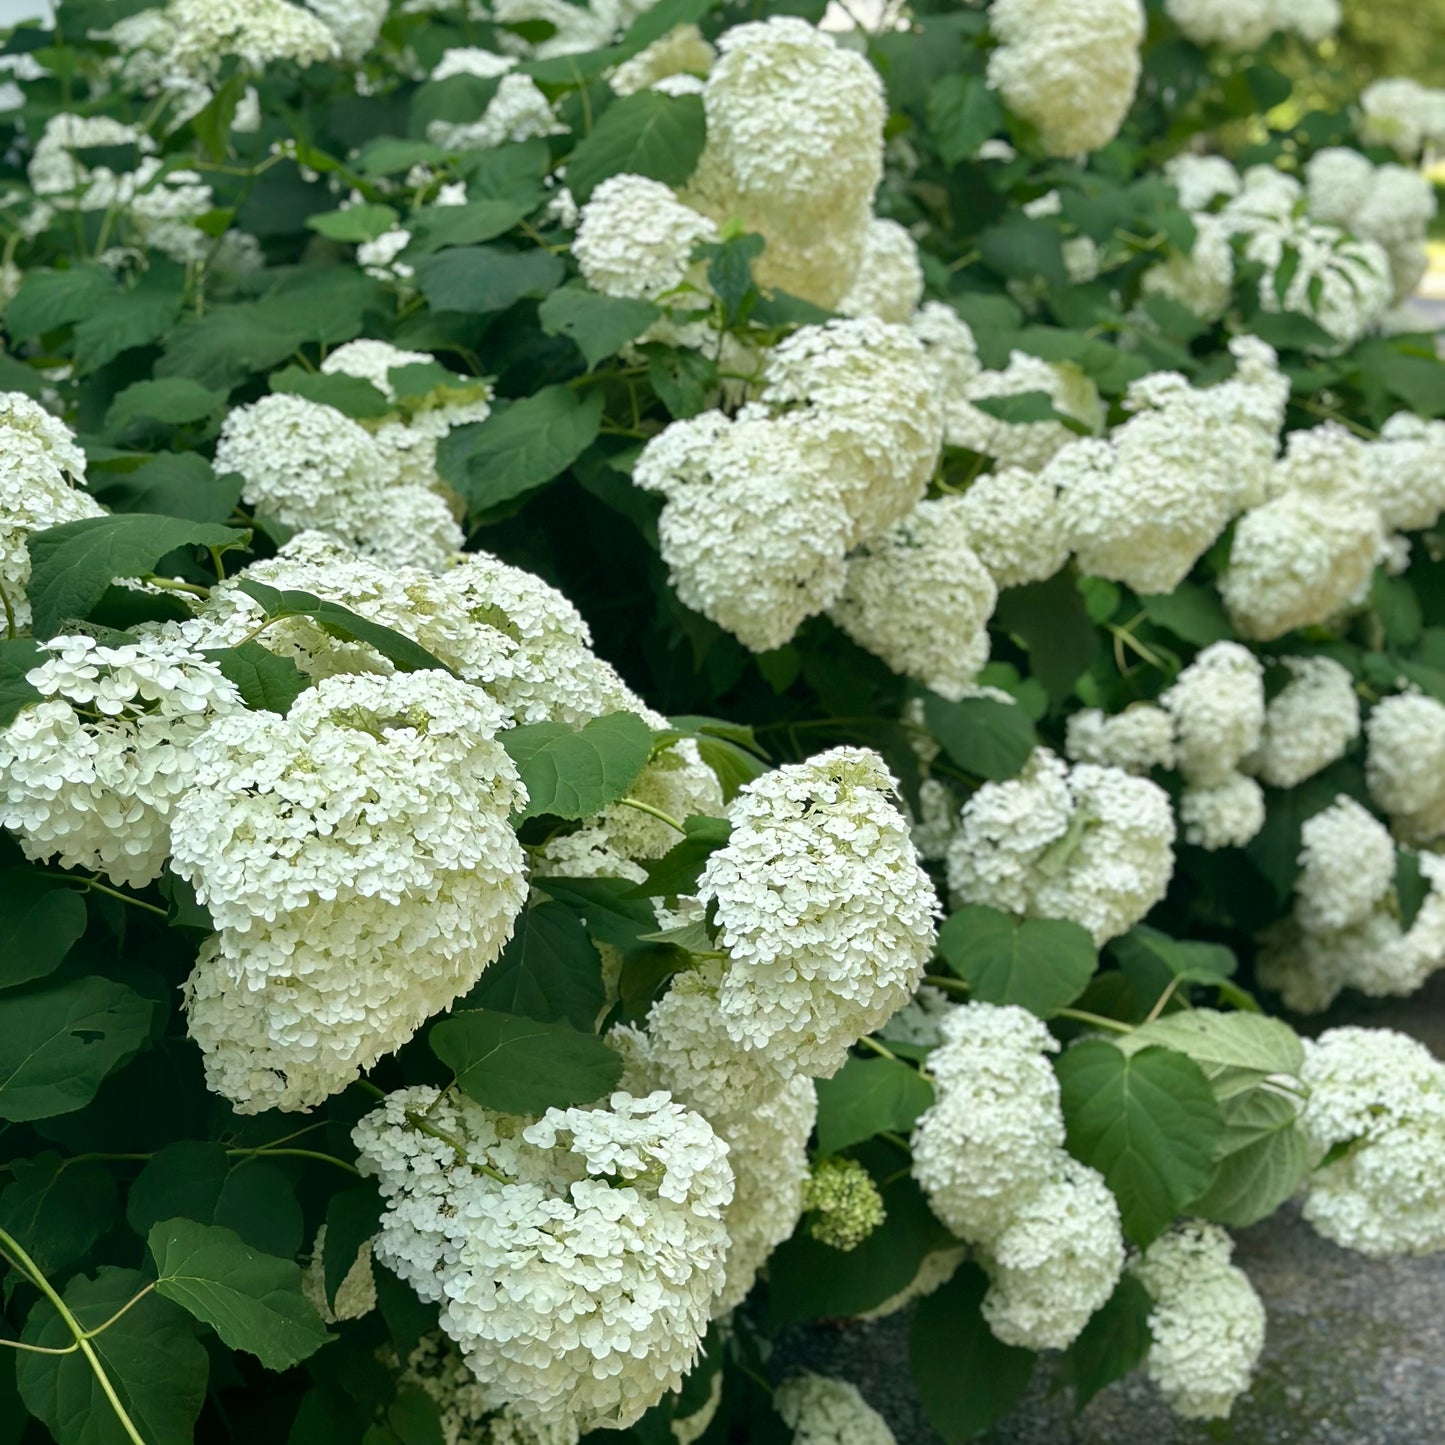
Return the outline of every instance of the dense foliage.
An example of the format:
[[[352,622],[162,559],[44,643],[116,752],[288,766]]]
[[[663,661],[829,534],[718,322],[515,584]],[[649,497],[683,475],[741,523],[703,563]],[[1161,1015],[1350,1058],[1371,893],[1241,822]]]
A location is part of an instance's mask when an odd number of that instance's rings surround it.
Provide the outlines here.
[[[1411,993],[1445,958],[1445,365],[1409,308],[1436,199],[1416,163],[1445,142],[1445,94],[1384,78],[1341,109],[1333,1],[919,0],[875,31],[820,32],[821,2],[248,0],[60,0],[55,28],[11,33],[17,90],[2,113],[0,463],[0,1117],[4,1122],[0,1440],[568,1444],[603,1429],[655,1442],[890,1439],[855,1387],[773,1368],[780,1328],[914,1307],[914,1382],[944,1439],[969,1439],[1013,1407],[1043,1351],[1082,1401],[1141,1365],[1181,1416],[1217,1419],[1250,1384],[1266,1321],[1228,1237],[1296,1196],[1325,1236],[1375,1257],[1445,1249],[1445,1067],[1403,1036],[1346,1027],[1306,1040],[1289,1024],[1345,995]]]

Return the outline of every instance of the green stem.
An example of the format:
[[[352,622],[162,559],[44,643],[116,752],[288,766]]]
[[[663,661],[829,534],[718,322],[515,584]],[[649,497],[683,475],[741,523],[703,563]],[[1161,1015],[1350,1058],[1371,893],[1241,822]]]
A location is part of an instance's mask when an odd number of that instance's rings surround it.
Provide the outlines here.
[[[49,1301],[72,1334],[80,1351],[85,1355],[124,1432],[134,1445],[147,1445],[127,1412],[88,1337],[64,1301],[30,1257],[10,1234],[0,1228],[0,1245]]]
[[[148,584],[166,590],[180,592],[196,596],[202,599],[209,599],[210,589],[197,585],[159,577],[154,574],[146,574],[143,580]]]
[[[459,1162],[502,1184],[511,1184],[517,1182],[489,1165],[472,1160],[463,1144],[413,1111],[407,1111],[405,1117],[408,1123],[421,1132],[453,1148]]]
[[[153,914],[163,919],[169,919],[168,911],[158,906],[130,896],[95,879],[66,873],[47,870],[38,870],[42,876],[51,877],[78,884],[88,891],[96,891]]]
[[[0,585],[0,604],[3,608],[6,622],[6,633],[7,639],[14,639],[17,635],[17,627],[16,616],[11,602],[4,588]]]
[[[869,1049],[880,1056],[895,1062],[899,1062],[898,1056],[880,1042],[869,1036],[863,1036],[856,1041],[859,1046]]]
[[[683,824],[670,815],[648,803],[632,798],[621,798],[617,803],[627,806],[656,818],[686,836],[686,830]]]
[[[305,1158],[329,1163],[355,1176],[360,1177],[360,1171],[353,1165],[337,1157],[318,1151],[296,1148],[273,1148],[262,1146],[254,1148],[244,1148],[228,1149],[226,1152],[229,1157],[292,1157]]]
[[[931,986],[940,988],[947,992],[963,995],[967,995],[972,992],[967,983],[944,975],[928,974],[924,981]]]
[[[357,1079],[355,1082],[356,1086],[368,1092],[375,1098],[379,1100],[385,1100],[388,1096],[384,1090],[364,1079]]]
[[[1144,1019],[1141,1027],[1150,1024],[1160,1017],[1168,1003],[1173,996],[1182,981],[1181,977],[1176,975],[1161,995]]]
[[[1124,1034],[1134,1033],[1134,1026],[1108,1017],[1085,1011],[1071,1008],[1061,1008],[1055,1011],[1055,1017],[1061,1017]]]

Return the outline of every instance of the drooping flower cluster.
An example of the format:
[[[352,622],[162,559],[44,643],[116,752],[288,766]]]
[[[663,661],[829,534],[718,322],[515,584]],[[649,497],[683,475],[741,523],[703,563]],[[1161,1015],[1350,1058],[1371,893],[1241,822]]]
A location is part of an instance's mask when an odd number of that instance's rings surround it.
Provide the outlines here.
[[[266,1108],[303,1109],[318,1103],[406,1041],[421,1023],[470,988],[507,941],[526,894],[521,848],[507,820],[526,800],[513,763],[495,738],[504,715],[485,693],[441,672],[326,677],[298,698],[288,715],[242,712],[217,722],[193,747],[194,780],[172,817],[173,868],[192,885],[220,931],[204,947],[186,989],[191,1034],[203,1052],[209,1085],[244,1113]]]
[[[1080,763],[1071,768],[1050,751],[1039,747],[1016,779],[986,783],[967,800],[947,856],[948,882],[955,904],[981,903],[1021,915],[1075,920],[1090,931],[1099,945],[1132,927],[1163,897],[1174,870],[1175,823],[1167,794],[1154,783],[1113,768]]]
[[[1101,148],[1115,137],[1132,102],[1140,73],[1139,49],[1146,29],[1143,7],[1139,0],[996,0],[989,10],[990,29],[1001,44],[989,56],[988,81],[1015,113],[1038,128],[1041,146],[1051,155],[1071,157]]]
[[[494,1405],[547,1424],[626,1428],[678,1384],[694,1363],[721,1279],[728,1236],[721,1219],[734,1191],[727,1147],[701,1117],[658,1092],[640,1098],[619,1091],[604,1105],[549,1110],[535,1123],[487,1111],[470,1101],[420,1086],[393,1093],[352,1132],[363,1172],[376,1178],[386,1204],[375,1254],[428,1300],[441,1304],[441,1323]],[[412,1123],[424,1114],[428,1133]]]
[[[1234,1244],[1218,1225],[1193,1222],[1180,1225],[1155,1241],[1129,1267],[1154,1300],[1148,1322],[1152,1340],[1145,1364],[1146,1373],[1176,1414],[1188,1419],[1227,1418],[1237,1397],[1248,1388],[1264,1344],[1266,1318],[1263,1305],[1244,1271],[1230,1262]]]
[[[1059,1047],[1042,1022],[1020,1007],[970,1003],[954,1010],[942,1025],[943,1042],[929,1057],[937,1101],[920,1117],[913,1138],[913,1171],[935,1214],[956,1236],[975,1246],[991,1283],[982,1308],[993,1334],[1006,1343],[1035,1349],[1067,1347],[1113,1291],[1126,1261],[1118,1207],[1102,1176],[1066,1154],[1058,1080],[1047,1058]]]
[[[1440,1188],[1440,1159],[1445,1137],[1445,1067],[1418,1041],[1387,1029],[1335,1028],[1306,1043],[1306,1061],[1300,1077],[1311,1093],[1300,1119],[1319,1163],[1310,1177],[1303,1215],[1323,1236],[1372,1257],[1432,1253],[1445,1249],[1445,1195]]]
[[[867,1402],[853,1383],[805,1372],[791,1377],[778,1386],[773,1395],[774,1408],[793,1433],[793,1445],[895,1445],[895,1438],[886,1421]]]
[[[212,663],[180,641],[152,639],[115,647],[103,646],[88,636],[62,636],[41,643],[43,658],[25,677],[42,699],[21,709],[0,734],[0,824],[15,833],[27,857],[97,871],[115,883],[140,887],[160,877],[171,849],[171,823],[180,799],[198,778],[195,746],[216,720],[244,714],[237,690]]]

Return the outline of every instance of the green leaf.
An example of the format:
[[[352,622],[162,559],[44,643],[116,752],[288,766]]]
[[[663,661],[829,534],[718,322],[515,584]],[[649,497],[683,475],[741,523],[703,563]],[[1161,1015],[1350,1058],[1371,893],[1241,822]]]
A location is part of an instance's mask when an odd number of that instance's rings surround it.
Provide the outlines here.
[[[417,284],[434,310],[480,315],[502,311],[524,298],[546,296],[562,282],[566,269],[559,258],[544,250],[517,251],[504,245],[454,247],[424,258],[415,265]]]
[[[1030,391],[996,396],[985,396],[972,399],[971,403],[976,409],[1007,423],[1017,425],[1064,419],[1064,414],[1055,409],[1050,393],[1042,391]]]
[[[0,999],[0,1118],[23,1122],[71,1112],[88,1105],[105,1077],[144,1043],[149,1035],[155,1004],[125,985],[90,975],[57,987]]]
[[[226,404],[225,392],[208,388],[185,376],[135,382],[116,396],[105,416],[104,431],[107,436],[120,437],[139,423],[156,422],[173,426],[204,420],[215,414]]]
[[[31,638],[11,638],[0,640],[0,727],[7,727],[21,710],[41,700],[42,694],[26,680],[26,675],[43,661],[46,656]]]
[[[1421,870],[1419,853],[1397,848],[1396,858],[1395,887],[1400,916],[1400,925],[1403,930],[1409,930],[1413,925],[1425,900],[1431,891],[1431,884]]]
[[[206,650],[204,654],[237,688],[246,707],[254,711],[265,710],[285,716],[294,700],[310,685],[311,680],[292,659],[272,653],[254,640],[232,648]]]
[[[407,223],[413,237],[407,248],[407,261],[449,247],[470,245],[495,239],[513,228],[532,208],[530,201],[508,198],[474,200],[462,205],[424,207],[412,213]]]
[[[398,213],[389,206],[381,204],[358,204],[346,209],[311,215],[305,221],[306,226],[327,238],[341,243],[361,243],[374,240],[394,227],[399,219]]]
[[[213,524],[151,514],[130,513],[68,522],[32,535],[28,544],[32,567],[28,591],[35,634],[52,637],[67,619],[86,617],[115,579],[140,577],[150,573],[165,554],[184,546],[223,548],[245,544],[250,533]]]
[[[289,1178],[272,1164],[240,1154],[232,1158],[221,1144],[183,1139],[165,1146],[153,1155],[132,1184],[127,1199],[126,1220],[135,1233],[144,1238],[159,1221],[179,1217],[229,1228],[254,1248],[285,1258],[294,1255],[302,1245],[303,1217]]]
[[[910,1358],[914,1383],[927,1418],[948,1445],[970,1440],[1001,1418],[1023,1394],[1033,1370],[1035,1353],[998,1342],[981,1314],[981,1305],[988,1288],[988,1278],[976,1263],[963,1263],[949,1282],[919,1303],[911,1329]]]
[[[707,409],[709,399],[717,385],[717,371],[715,362],[702,352],[680,348],[657,346],[648,348],[648,381],[674,419],[688,419]]]
[[[982,76],[956,72],[942,76],[929,91],[927,102],[928,122],[940,157],[946,165],[952,166],[977,154],[979,147],[1002,127],[1004,118],[1002,107]]]
[[[503,733],[500,739],[516,765],[530,797],[522,819],[547,814],[569,819],[588,817],[623,797],[647,763],[652,747],[652,731],[633,713],[617,712],[592,720],[577,732],[564,724],[550,722],[520,726]]]
[[[612,1091],[622,1074],[623,1058],[600,1038],[559,1022],[541,1022],[490,1010],[459,1011],[433,1025],[428,1040],[435,1055],[456,1074],[459,1088],[482,1106],[518,1115],[539,1115],[549,1108],[590,1103]]]
[[[979,232],[977,244],[984,263],[1002,276],[1033,281],[1040,278],[1051,288],[1066,289],[1070,283],[1062,249],[1062,232],[1057,225],[1014,212],[1004,220]]]
[[[304,616],[313,620],[330,635],[344,641],[360,642],[370,646],[393,663],[401,671],[450,670],[443,662],[419,644],[395,631],[352,612],[339,604],[300,590],[278,590],[243,576],[236,578],[237,587],[262,605],[268,618]]]
[[[670,97],[657,90],[647,89],[613,103],[603,114],[588,136],[574,149],[567,163],[567,183],[579,205],[585,204],[598,184],[609,177],[625,173],[643,176],[677,188],[691,177],[706,141],[706,124],[701,96],[693,95]]]
[[[583,398],[570,388],[553,386],[494,410],[485,420],[457,428],[438,445],[438,471],[465,498],[472,513],[481,513],[543,486],[568,469],[596,438],[602,421],[603,399],[599,392]]]
[[[627,951],[639,948],[639,937],[657,931],[658,921],[651,901],[635,895],[635,886],[630,879],[605,878],[533,878],[533,886],[578,915],[591,935],[600,942]]]
[[[1112,1296],[1090,1319],[1068,1350],[1065,1359],[1067,1373],[1075,1391],[1077,1408],[1081,1409],[1104,1387],[1125,1376],[1142,1362],[1152,1342],[1148,1321],[1154,1302],[1136,1277],[1126,1272],[1122,1275]]]
[[[1012,636],[1029,651],[1033,672],[1043,684],[1055,704],[1070,696],[1077,679],[1090,667],[1099,650],[1099,641],[1075,576],[1067,570],[1046,581],[1000,592],[993,624]]]
[[[371,141],[364,147],[356,164],[359,171],[369,177],[383,177],[407,171],[417,165],[436,166],[445,161],[447,152],[427,141],[402,139],[384,135]]]
[[[1163,1016],[1141,1027],[1126,1041],[1129,1047],[1160,1045],[1188,1055],[1211,1079],[1226,1070],[1247,1070],[1263,1076],[1275,1074],[1299,1075],[1304,1063],[1304,1048],[1298,1035],[1282,1020],[1250,1012],[1222,1012],[1211,1009],[1191,1009]]]
[[[1235,634],[1221,600],[1214,590],[1184,581],[1171,593],[1147,595],[1138,599],[1149,621],[1197,647],[1204,647],[1218,641],[1233,639]]]
[[[506,144],[491,150],[471,152],[462,157],[459,167],[466,176],[469,199],[474,201],[484,199],[510,199],[530,210],[540,205],[545,197],[543,178],[552,168],[551,152],[546,139],[534,137],[522,142]]]
[[[213,307],[202,316],[186,318],[167,338],[166,349],[154,368],[158,377],[185,377],[202,386],[219,390],[232,388],[255,373],[268,370],[289,358],[308,338],[303,316],[294,310],[287,313],[255,303]]]
[[[1237,961],[1232,951],[1222,944],[1174,939],[1159,930],[1142,924],[1110,942],[1109,948],[1139,997],[1150,1005],[1176,981],[1217,987],[1236,973]]]
[[[939,932],[938,951],[951,970],[969,985],[971,997],[987,1003],[1019,1005],[1046,1019],[1078,998],[1095,973],[1099,959],[1090,933],[1074,922],[1046,919],[1020,919],[983,905],[971,905],[952,913]]]
[[[732,830],[728,819],[703,816],[690,816],[683,820],[686,835],[660,858],[644,863],[647,878],[637,886],[637,892],[650,897],[661,897],[692,893],[695,889],[698,875],[713,852],[727,842]]]
[[[46,876],[28,867],[0,867],[0,988],[15,987],[54,972],[86,929],[87,912],[82,895],[62,880]]]
[[[73,350],[79,375],[92,374],[126,350],[155,343],[178,321],[184,297],[184,272],[181,268],[158,264],[153,257],[150,268],[132,289],[104,296],[76,322],[73,335]]]
[[[1142,1248],[1152,1242],[1209,1183],[1214,1173],[1215,1149],[1224,1128],[1220,1108],[1201,1069],[1190,1058],[1163,1047],[1149,1047],[1128,1055],[1111,1043],[1087,1039],[1069,1049],[1057,1063],[1069,1152],[1101,1173],[1118,1200],[1125,1233]]]
[[[152,1291],[90,1342],[123,1406],[147,1445],[191,1445],[195,1423],[206,1395],[208,1356],[184,1310]],[[48,1428],[59,1445],[132,1445],[89,1362],[81,1352],[62,1354],[21,1353],[15,1363],[19,1393],[27,1408]],[[63,1290],[64,1303],[84,1329],[94,1329],[104,1324],[151,1282],[136,1270],[105,1267],[92,1280],[78,1275]],[[49,1301],[41,1298],[31,1310],[22,1336],[23,1342],[53,1351],[73,1344],[72,1332]]]
[[[752,273],[752,262],[764,253],[765,239],[756,233],[744,233],[731,236],[722,241],[699,247],[699,253],[708,257],[707,270],[708,282],[723,307],[723,326],[729,330],[745,320],[759,297]]]
[[[488,967],[460,1007],[497,1011],[544,1022],[564,1021],[581,1030],[592,1030],[606,1003],[600,956],[578,915],[556,900],[532,904],[519,917],[514,934],[498,960]]]
[[[1308,1139],[1298,1124],[1298,1106],[1289,1098],[1266,1088],[1255,1088],[1222,1102],[1225,1130],[1219,1144],[1217,1173],[1205,1192],[1189,1204],[1190,1212],[1233,1227],[1245,1227],[1266,1218],[1293,1196],[1313,1163]]]
[[[334,1310],[337,1291],[356,1262],[364,1245],[371,1241],[379,1231],[382,1211],[382,1198],[373,1184],[358,1188],[343,1190],[331,1196],[326,1209],[326,1233],[322,1264],[325,1295],[328,1306]]]
[[[932,1085],[916,1070],[895,1059],[850,1057],[838,1073],[817,1081],[818,1106],[817,1145],[820,1154],[831,1155],[886,1131],[909,1135],[919,1115],[934,1102]]]
[[[389,400],[376,386],[364,378],[342,373],[331,373],[308,371],[298,366],[291,366],[270,375],[271,392],[296,395],[313,402],[331,407],[354,419],[365,420],[386,417],[393,409]]]
[[[95,1162],[69,1162],[52,1151],[30,1159],[16,1160],[12,1166],[13,1181],[0,1194],[0,1227],[15,1238],[48,1277],[68,1275],[115,1222],[119,1212],[116,1186],[107,1170]]]
[[[164,453],[152,457],[130,472],[93,474],[91,489],[97,500],[113,512],[135,512],[181,518],[195,522],[220,524],[232,515],[240,499],[241,477],[234,472],[218,478],[209,462],[194,452]]]
[[[1027,762],[1038,742],[1034,726],[1021,706],[988,698],[971,698],[954,703],[930,692],[924,695],[925,720],[931,732],[956,766],[972,776],[998,781],[1016,776]]]
[[[605,296],[580,286],[569,286],[553,292],[540,306],[538,314],[542,329],[546,335],[565,335],[576,343],[590,369],[638,337],[662,314],[660,308],[645,300]]]
[[[84,264],[65,270],[31,270],[25,276],[18,291],[5,308],[4,318],[6,330],[15,338],[37,335],[77,321],[90,314],[117,290],[117,284],[106,267]]]
[[[267,1370],[286,1370],[315,1352],[332,1337],[301,1289],[301,1271],[294,1262],[255,1250],[229,1229],[178,1217],[154,1224],[146,1239],[158,1272],[156,1292],[184,1307],[192,1316],[212,1326],[226,1346],[254,1354]]]

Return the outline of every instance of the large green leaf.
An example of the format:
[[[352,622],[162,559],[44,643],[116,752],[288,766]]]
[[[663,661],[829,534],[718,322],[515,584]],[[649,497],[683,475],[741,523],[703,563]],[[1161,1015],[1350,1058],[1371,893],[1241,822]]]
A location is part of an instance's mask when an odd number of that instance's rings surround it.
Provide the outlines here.
[[[1218,1169],[1207,1190],[1189,1205],[1190,1212],[1233,1227],[1245,1227],[1269,1216],[1295,1193],[1311,1168],[1312,1158],[1308,1139],[1298,1124],[1299,1106],[1290,1097],[1261,1086],[1222,1101],[1225,1130],[1218,1146]]]
[[[116,1188],[110,1173],[98,1163],[66,1160],[52,1151],[30,1159],[17,1159],[12,1166],[13,1181],[0,1194],[0,1227],[13,1236],[48,1277],[64,1276],[86,1257],[92,1246],[115,1223],[119,1210]]]
[[[1176,981],[1216,987],[1231,978],[1237,969],[1237,961],[1232,951],[1224,945],[1196,940],[1177,940],[1157,929],[1142,924],[1110,942],[1109,948],[1141,999],[1152,1002]]]
[[[499,244],[449,248],[419,260],[415,267],[417,283],[434,310],[484,314],[502,311],[524,298],[546,296],[562,282],[566,270],[559,258],[544,250],[517,251],[508,246]]]
[[[1304,1047],[1298,1035],[1281,1020],[1250,1012],[1222,1012],[1210,1009],[1191,1009],[1163,1016],[1141,1027],[1124,1043],[1131,1048],[1160,1045],[1190,1056],[1211,1079],[1227,1070],[1252,1072],[1262,1077],[1275,1074],[1298,1075],[1304,1064]]]
[[[708,816],[690,816],[683,820],[685,834],[663,857],[645,862],[646,879],[637,885],[637,891],[650,897],[665,897],[693,893],[700,873],[714,851],[727,843],[731,833],[731,825],[727,819]]]
[[[356,1263],[362,1249],[379,1232],[383,1201],[373,1183],[358,1188],[339,1191],[328,1202],[326,1212],[326,1233],[322,1264],[325,1295],[328,1305],[334,1310],[337,1292]]]
[[[1121,1278],[1112,1296],[1090,1319],[1068,1350],[1066,1357],[1066,1370],[1075,1390],[1077,1407],[1081,1409],[1104,1387],[1127,1374],[1143,1361],[1152,1341],[1147,1321],[1154,1305],[1147,1291],[1137,1278],[1126,1272]]]
[[[305,225],[328,239],[343,243],[362,243],[376,239],[391,229],[399,219],[399,215],[392,207],[382,204],[357,204],[342,210],[314,214],[306,218]]]
[[[603,295],[579,286],[568,286],[552,293],[539,307],[539,320],[546,335],[566,335],[576,343],[590,369],[638,337],[661,313],[660,308],[644,300]]]
[[[29,545],[32,567],[28,590],[35,633],[42,636],[52,636],[67,619],[86,617],[115,579],[140,577],[152,571],[161,558],[175,549],[191,545],[222,549],[246,543],[248,532],[208,523],[141,513],[129,513],[68,522],[30,536]]]
[[[969,1440],[980,1434],[1012,1407],[1028,1385],[1035,1359],[1034,1352],[1003,1344],[995,1338],[980,1310],[989,1279],[976,1263],[964,1263],[948,1283],[921,1301],[914,1316],[910,1339],[910,1357],[914,1382],[927,1417],[947,1445]]]
[[[1110,1043],[1088,1039],[1070,1048],[1057,1063],[1069,1150],[1078,1160],[1100,1171],[1117,1199],[1125,1232],[1140,1247],[1148,1246],[1208,1185],[1214,1173],[1215,1150],[1224,1128],[1219,1105],[1201,1069],[1187,1056],[1156,1045],[1128,1055]]]
[[[65,882],[24,867],[0,868],[0,988],[14,987],[48,975],[56,969],[85,930],[87,913],[83,897]]]
[[[5,307],[5,327],[12,336],[23,337],[50,331],[85,317],[117,290],[115,279],[106,267],[86,264],[63,270],[31,270],[25,277],[18,291]]]
[[[606,178],[625,173],[643,176],[677,188],[691,176],[706,142],[706,122],[701,97],[695,95],[669,96],[658,90],[647,89],[613,103],[603,114],[590,133],[573,151],[567,163],[567,183],[579,204],[585,204],[595,187]]]
[[[972,698],[953,703],[927,692],[924,703],[925,720],[931,732],[956,766],[971,776],[1000,781],[1018,775],[1039,741],[1033,725],[1022,706],[989,698]]]
[[[269,381],[273,393],[296,395],[318,404],[328,406],[354,419],[365,420],[386,417],[394,408],[379,388],[365,378],[340,372],[332,373],[308,370],[299,366],[291,366],[271,374]]]
[[[653,904],[648,898],[638,896],[632,880],[617,878],[542,878],[533,878],[533,886],[574,912],[583,922],[589,934],[599,942],[627,951],[638,948],[640,936],[656,933],[658,922]]]
[[[596,438],[601,423],[603,403],[599,393],[583,398],[569,387],[547,387],[531,396],[496,409],[485,420],[458,428],[438,446],[438,468],[442,476],[465,498],[472,514],[478,514],[535,490],[567,470]]]
[[[92,374],[126,350],[155,343],[178,321],[184,296],[184,270],[157,264],[153,258],[150,268],[132,289],[104,296],[76,322],[73,335],[73,347],[78,374]]]
[[[568,819],[588,817],[624,796],[651,756],[652,732],[636,714],[619,712],[594,719],[577,731],[557,722],[523,725],[503,733],[500,739],[515,763],[530,798],[521,818],[549,814]]]
[[[155,1004],[125,985],[93,975],[40,991],[0,998],[0,1118],[16,1121],[41,1119],[83,1108],[93,1097],[104,1078],[148,1039]]]
[[[265,710],[285,716],[294,700],[310,685],[311,679],[301,671],[292,659],[272,653],[256,641],[247,641],[236,647],[206,650],[205,655],[238,690],[245,705],[253,711]]]
[[[235,472],[218,478],[209,462],[196,453],[159,453],[129,472],[96,474],[92,480],[92,490],[97,499],[112,512],[144,513],[182,518],[201,523],[222,523],[233,513],[240,499],[241,479]]]
[[[1002,126],[1004,117],[1002,108],[995,94],[981,75],[956,72],[942,76],[928,93],[927,110],[930,129],[940,157],[948,165],[954,165],[976,154],[980,146]]]
[[[191,1445],[194,1427],[206,1394],[208,1356],[184,1310],[152,1291],[90,1342],[123,1406],[147,1445]],[[87,1358],[78,1351],[64,1354],[21,1353],[16,1360],[17,1383],[24,1405],[47,1426],[58,1445],[132,1445]],[[151,1282],[136,1270],[105,1267],[92,1279],[77,1275],[63,1291],[64,1303],[84,1329],[95,1329],[113,1317]],[[49,1350],[63,1350],[74,1342],[70,1329],[49,1301],[42,1298],[29,1312],[22,1338],[25,1343]]]
[[[1000,594],[995,613],[994,626],[1016,638],[1029,652],[1033,673],[1041,681],[1055,704],[1069,696],[1077,679],[1090,667],[1099,650],[1099,640],[1074,574],[1068,568],[1047,581],[1005,590]]]
[[[40,701],[43,695],[27,680],[27,674],[40,664],[45,656],[31,638],[7,638],[0,641],[0,727],[8,727],[20,710]]]
[[[158,1272],[156,1293],[176,1302],[196,1318],[212,1326],[225,1345],[254,1354],[266,1369],[283,1371],[311,1355],[331,1338],[315,1309],[302,1292],[300,1268],[294,1262],[255,1250],[229,1229],[180,1217],[155,1224],[148,1234],[148,1244]]]
[[[952,971],[969,984],[971,996],[986,1003],[1019,1005],[1046,1019],[1078,998],[1095,973],[1098,958],[1091,934],[1078,924],[1064,920],[1021,919],[984,905],[971,905],[952,913],[939,932],[938,952]]]
[[[226,404],[225,392],[206,387],[185,376],[160,379],[138,381],[127,387],[116,396],[106,414],[104,430],[108,436],[119,437],[135,426],[148,422],[157,422],[172,426],[201,421],[217,413]]]
[[[933,1103],[933,1090],[929,1082],[915,1069],[893,1058],[850,1058],[834,1076],[816,1081],[818,1100],[817,1139],[820,1154],[833,1154],[884,1132],[910,1134],[919,1115]]]
[[[413,236],[407,252],[407,260],[448,247],[474,244],[491,240],[512,229],[532,208],[530,199],[496,198],[471,201],[463,205],[425,207],[413,212],[408,221]]]
[[[600,956],[578,914],[558,902],[547,901],[530,905],[518,919],[515,931],[499,959],[490,966],[464,1000],[463,1007],[492,1010],[545,1022],[564,1021],[581,1030],[592,1030],[606,1001]]]
[[[542,1022],[489,1010],[459,1011],[433,1025],[428,1038],[435,1055],[456,1074],[459,1087],[480,1104],[502,1112],[526,1115],[540,1114],[549,1108],[588,1103],[610,1093],[622,1075],[623,1059],[601,1039],[560,1022]]]

